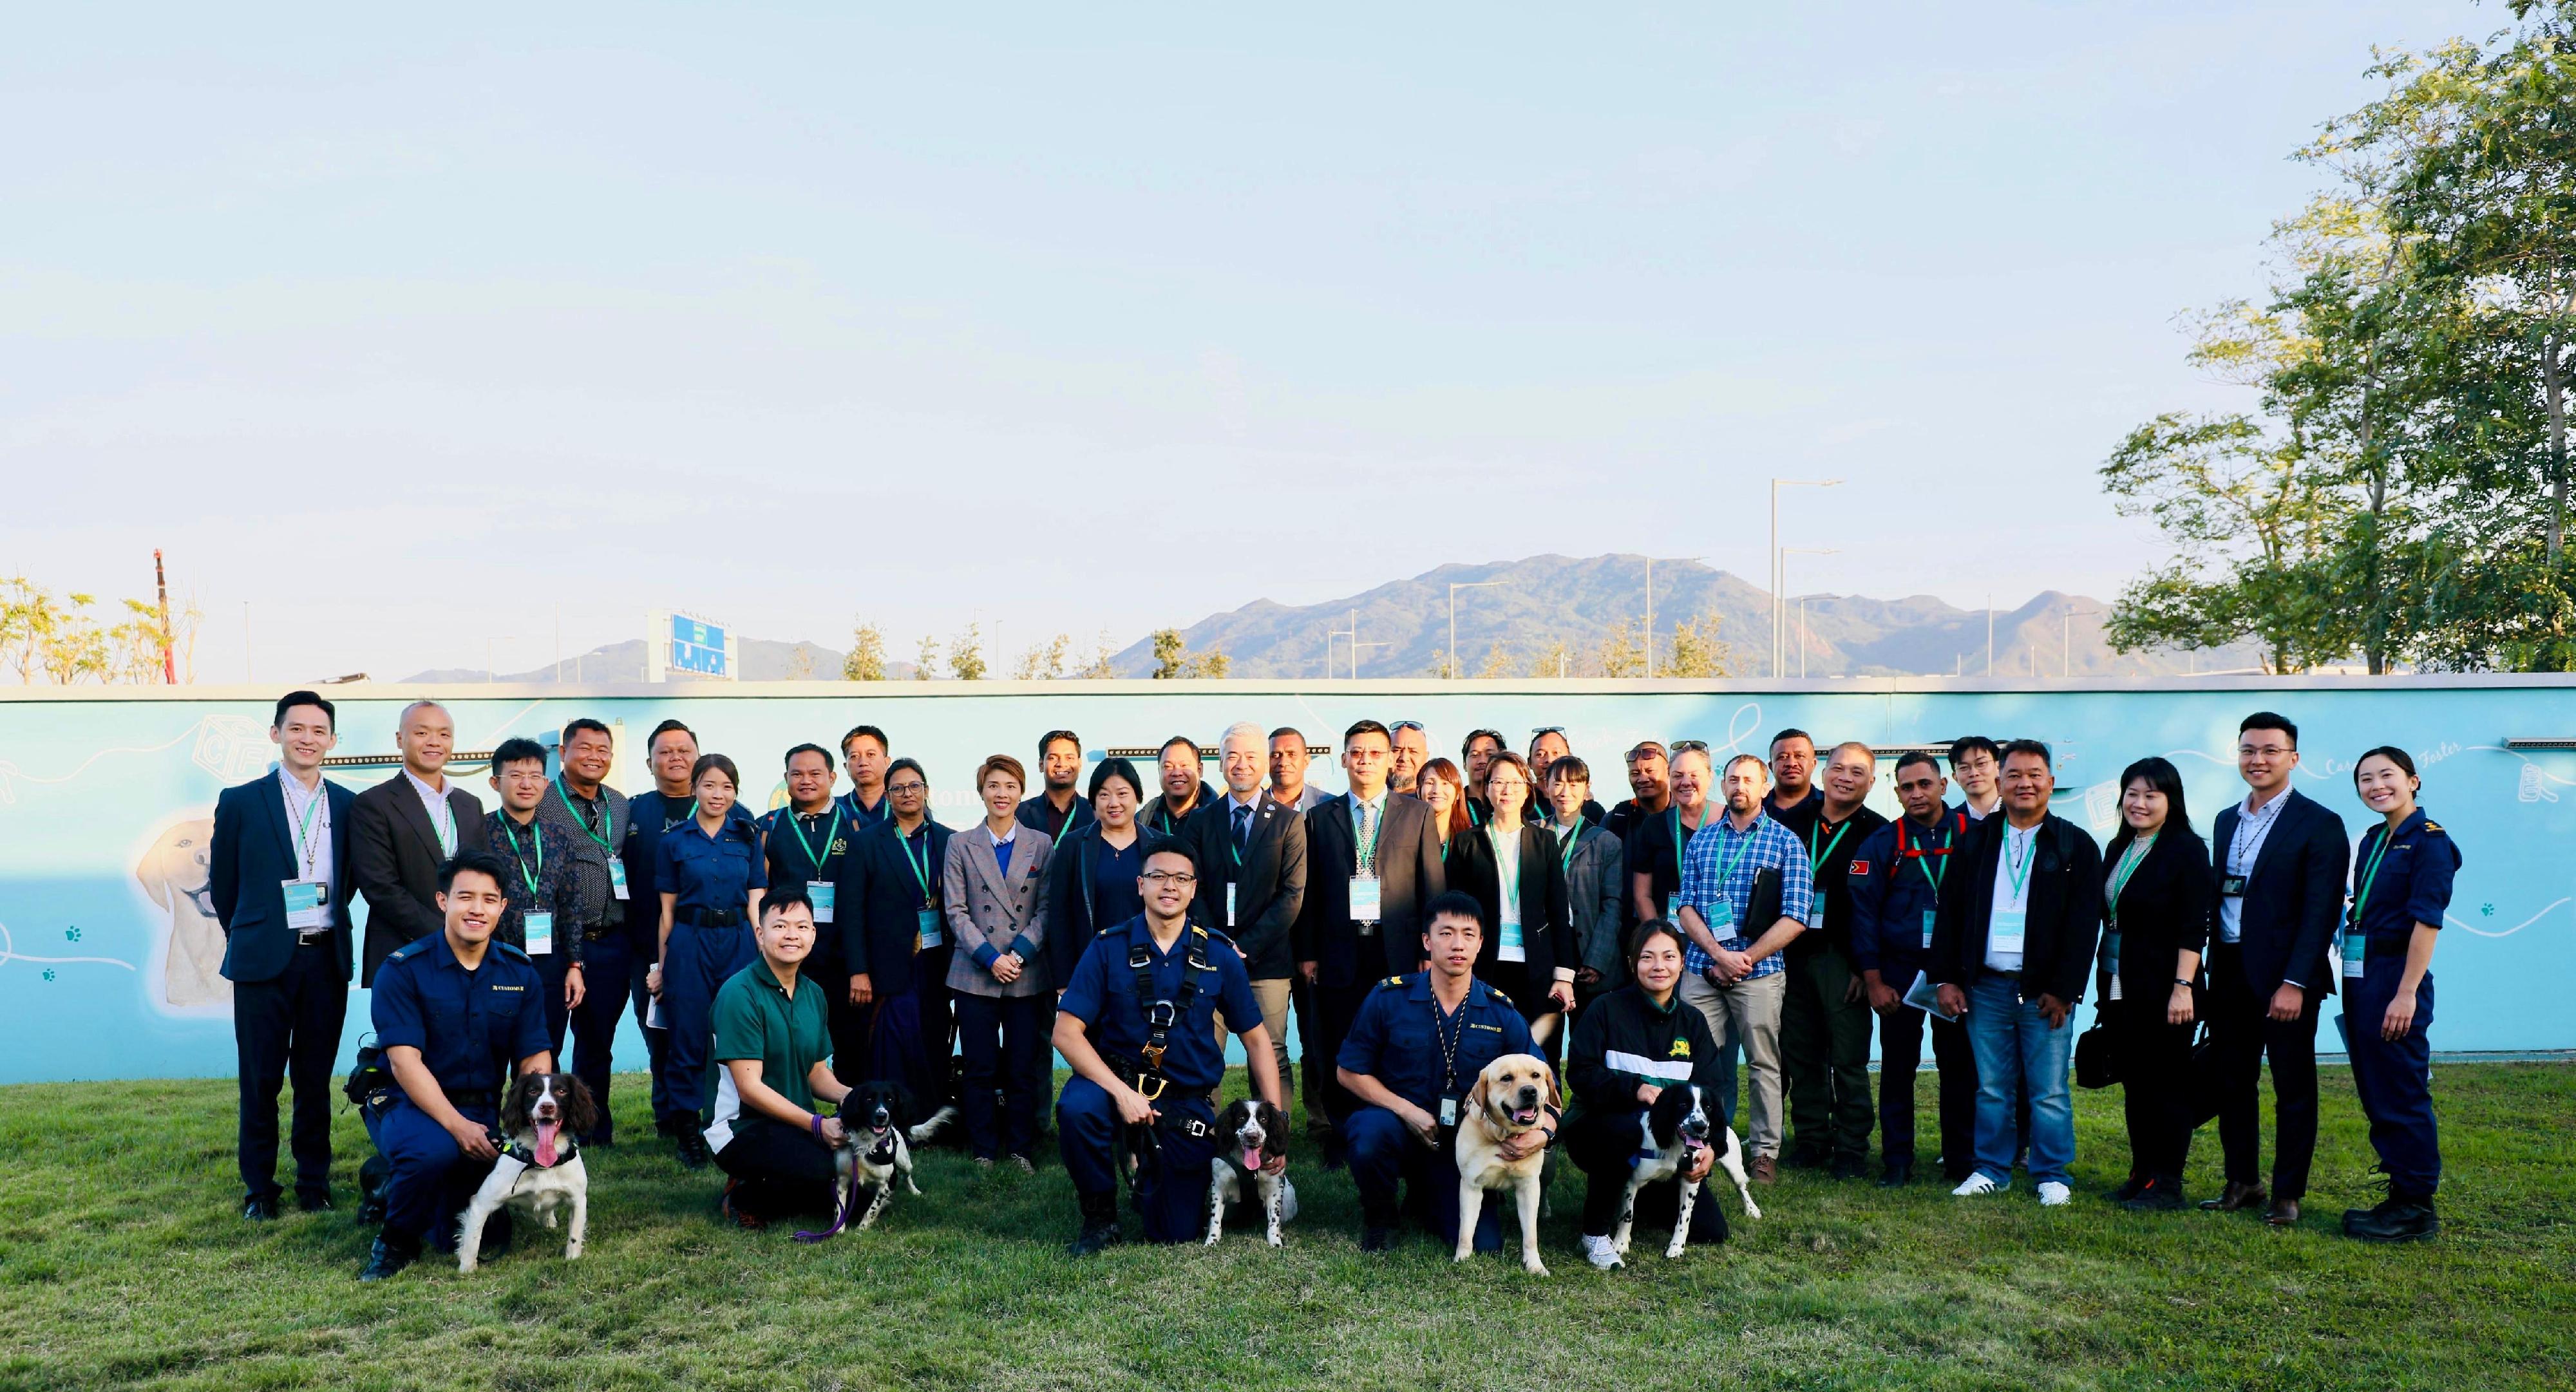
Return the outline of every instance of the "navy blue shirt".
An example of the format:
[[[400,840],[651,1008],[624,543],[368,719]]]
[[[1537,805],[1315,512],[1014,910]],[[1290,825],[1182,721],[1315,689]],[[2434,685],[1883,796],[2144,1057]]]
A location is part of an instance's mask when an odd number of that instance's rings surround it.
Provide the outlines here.
[[[656,892],[676,894],[675,914],[684,915],[693,910],[747,914],[748,891],[767,888],[767,881],[756,825],[728,816],[718,833],[711,837],[692,819],[662,836],[656,851]]]
[[[628,915],[629,924],[636,927],[643,941],[650,943],[658,929],[658,849],[664,835],[686,824],[694,815],[695,797],[672,797],[652,788],[629,799],[627,834],[620,854],[626,868],[631,903],[647,906],[643,912]],[[739,819],[747,828],[753,825],[749,815],[737,802],[729,812],[729,819]]]
[[[442,930],[417,939],[390,954],[380,967],[371,992],[371,1018],[378,1045],[415,1047],[444,1092],[494,1092],[519,1060],[549,1051],[551,1041],[544,1005],[546,988],[525,953],[499,941],[488,943],[481,965],[471,972],[458,963]]]
[[[1904,816],[1875,830],[1862,844],[1840,888],[1847,898],[1852,956],[1855,969],[1881,971],[1883,983],[1902,993],[1910,988],[1914,972],[1929,967],[1929,916],[1938,909],[1939,883],[1949,875],[1950,851],[1969,823],[1964,813],[1945,808],[1928,831]]]
[[[1140,835],[1123,850],[1095,837],[1091,843],[1092,867],[1092,922],[1100,924],[1118,924],[1143,915],[1145,905],[1137,888],[1145,837]]]
[[[1162,1072],[1172,1085],[1193,1093],[1209,1092],[1223,1080],[1226,1059],[1215,1032],[1215,1019],[1220,1010],[1230,1031],[1240,1034],[1261,1023],[1262,1016],[1242,960],[1225,937],[1194,925],[1187,926],[1168,953],[1155,948],[1149,924],[1141,915],[1097,935],[1078,961],[1057,1005],[1060,1012],[1083,1021],[1093,1046],[1105,1055],[1133,1058],[1147,1041],[1148,1032],[1129,963],[1133,945],[1143,944],[1150,959],[1153,1001],[1176,1000],[1193,944],[1206,964],[1186,1018],[1168,1030]]]
[[[881,792],[876,806],[872,810],[862,803],[854,789],[835,798],[833,803],[841,809],[852,835],[885,822],[892,814],[888,795]]]
[[[2462,857],[2455,841],[2419,807],[2390,835],[2384,821],[2364,833],[2353,864],[2355,911],[2347,915],[2379,952],[2403,951],[2417,922],[2441,928]],[[2373,857],[2380,861],[2372,875]]]
[[[1479,980],[1473,980],[1457,1014],[1441,1019],[1428,971],[1384,979],[1363,1003],[1335,1061],[1339,1068],[1373,1077],[1399,1097],[1419,1108],[1436,1112],[1439,1100],[1463,1098],[1485,1066],[1503,1055],[1536,1053],[1528,1026],[1507,994]],[[1444,1033],[1455,1044],[1455,1069],[1449,1066],[1443,1044]]]

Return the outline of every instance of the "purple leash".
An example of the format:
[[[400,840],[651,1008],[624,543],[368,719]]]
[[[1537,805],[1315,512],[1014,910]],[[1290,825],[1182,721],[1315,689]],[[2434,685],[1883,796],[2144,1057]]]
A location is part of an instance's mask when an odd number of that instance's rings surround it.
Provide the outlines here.
[[[853,1163],[848,1183],[838,1198],[838,1210],[835,1221],[828,1230],[820,1232],[800,1230],[793,1235],[797,1243],[816,1243],[838,1235],[845,1227],[855,1206],[855,1198],[858,1185],[858,1169]]]

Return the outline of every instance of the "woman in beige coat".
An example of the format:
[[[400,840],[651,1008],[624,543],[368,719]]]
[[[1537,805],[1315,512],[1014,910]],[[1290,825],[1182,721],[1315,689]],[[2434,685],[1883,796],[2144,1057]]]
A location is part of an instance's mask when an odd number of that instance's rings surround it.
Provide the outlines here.
[[[1052,844],[1043,832],[1016,822],[1014,813],[1025,786],[1024,766],[1008,755],[992,755],[978,769],[975,782],[988,812],[982,823],[952,836],[943,871],[943,902],[955,950],[946,982],[954,997],[964,1064],[963,1112],[976,1165],[989,1168],[1000,1154],[1026,1173],[1035,1144],[1054,995],[1043,944],[1040,890]],[[996,1090],[1004,1099],[997,1114]]]

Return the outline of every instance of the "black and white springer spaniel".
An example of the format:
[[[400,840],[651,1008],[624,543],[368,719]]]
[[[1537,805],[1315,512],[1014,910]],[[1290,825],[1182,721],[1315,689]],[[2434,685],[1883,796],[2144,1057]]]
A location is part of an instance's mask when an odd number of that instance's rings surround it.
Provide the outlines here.
[[[1280,1108],[1268,1102],[1247,1099],[1233,1102],[1220,1114],[1216,1128],[1219,1151],[1212,1159],[1206,1246],[1219,1243],[1227,1205],[1257,1196],[1266,1219],[1266,1241],[1275,1248],[1282,1245],[1281,1224],[1296,1216],[1296,1196],[1285,1174],[1266,1174],[1263,1167],[1286,1154],[1287,1118]]]
[[[1695,1164],[1699,1153],[1717,1148],[1712,1135],[1724,1137],[1715,1163],[1737,1186],[1747,1217],[1759,1220],[1761,1213],[1751,1196],[1737,1136],[1715,1119],[1700,1089],[1694,1084],[1678,1083],[1664,1087],[1642,1118],[1639,1159],[1628,1180],[1611,1246],[1617,1256],[1624,1257],[1630,1245],[1636,1197],[1645,1186],[1677,1177]],[[1694,1207],[1703,1184],[1698,1181],[1684,1181],[1680,1187],[1675,1229],[1665,1252],[1667,1259],[1680,1258],[1686,1246]]]
[[[461,1218],[457,1249],[460,1274],[476,1271],[485,1224],[504,1204],[552,1229],[562,1211],[569,1208],[566,1260],[582,1256],[587,1224],[587,1176],[574,1137],[592,1132],[599,1122],[596,1104],[579,1077],[565,1073],[526,1074],[517,1079],[500,1114],[495,1144],[502,1152]]]
[[[915,1184],[909,1143],[940,1123],[938,1118],[915,1129],[906,1121],[913,1107],[909,1091],[894,1081],[869,1081],[853,1089],[840,1103],[838,1115],[845,1137],[835,1153],[836,1222],[824,1232],[798,1231],[797,1242],[819,1242],[844,1230],[863,1231],[873,1225],[889,1202],[897,1179],[915,1197],[922,1193]],[[856,1213],[861,1189],[872,1191],[864,1213]]]

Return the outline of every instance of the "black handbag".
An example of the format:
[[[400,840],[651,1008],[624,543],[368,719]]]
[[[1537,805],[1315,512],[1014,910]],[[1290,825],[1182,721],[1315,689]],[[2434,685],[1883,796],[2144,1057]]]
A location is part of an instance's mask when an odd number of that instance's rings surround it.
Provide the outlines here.
[[[2097,1021],[2077,1038],[2074,1049],[2074,1070],[2077,1084],[2085,1089],[2101,1089],[2121,1081],[2106,1025],[2097,1017]]]

